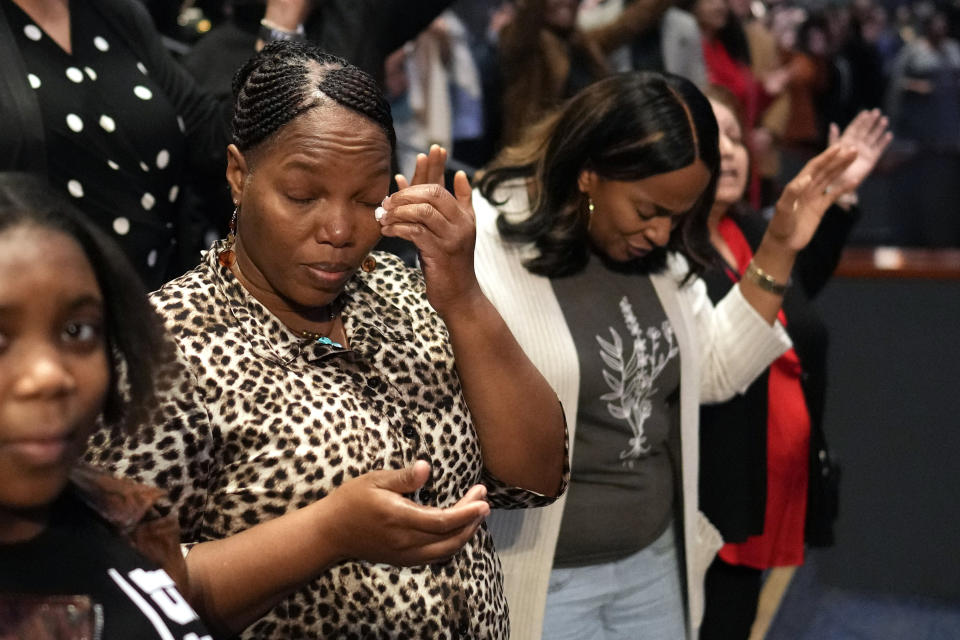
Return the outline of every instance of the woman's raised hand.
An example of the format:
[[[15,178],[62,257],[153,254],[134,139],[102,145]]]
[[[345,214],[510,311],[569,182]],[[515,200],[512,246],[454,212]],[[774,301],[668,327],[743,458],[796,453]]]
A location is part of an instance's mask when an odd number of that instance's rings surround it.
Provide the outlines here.
[[[427,154],[421,153],[417,154],[413,178],[409,182],[401,173],[395,176],[399,191],[413,185],[426,184],[444,184],[444,172],[448,153],[446,149],[438,145],[432,145]]]
[[[841,134],[837,125],[832,123],[829,132],[829,145],[838,144],[853,148],[857,151],[857,157],[839,178],[835,186],[842,191],[851,191],[856,189],[874,169],[879,159],[893,138],[893,134],[888,130],[889,122],[879,109],[862,110]]]
[[[843,194],[850,190],[838,188],[838,180],[857,158],[857,149],[841,144],[835,144],[808,162],[794,179],[788,183],[776,204],[774,215],[767,229],[766,237],[776,242],[780,247],[797,252],[806,247],[820,223],[825,211]]]
[[[383,207],[385,211],[380,220],[382,235],[402,238],[411,242],[419,249],[421,266],[427,285],[427,297],[434,309],[443,317],[458,307],[466,308],[482,294],[474,271],[473,258],[476,228],[471,198],[471,187],[465,173],[458,170],[453,181],[455,195],[450,194],[441,183],[446,154],[444,149],[434,146],[429,156],[418,157],[417,168],[411,185],[401,175],[396,178],[401,189],[384,200]]]
[[[442,508],[420,505],[403,496],[417,491],[429,479],[430,467],[427,462],[419,461],[407,469],[372,471],[347,481],[320,502],[329,508],[323,526],[329,535],[325,538],[336,548],[338,560],[352,559],[403,566],[421,565],[444,560],[459,551],[472,537],[491,509],[485,501],[486,489],[481,484],[473,487],[452,507]]]

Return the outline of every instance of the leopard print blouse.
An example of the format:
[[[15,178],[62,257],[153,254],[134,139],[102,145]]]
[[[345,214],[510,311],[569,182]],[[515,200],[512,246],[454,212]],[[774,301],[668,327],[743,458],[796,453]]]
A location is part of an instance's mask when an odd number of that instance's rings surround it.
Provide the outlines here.
[[[446,327],[427,301],[422,275],[388,254],[377,253],[374,272],[357,272],[344,289],[343,319],[350,349],[301,340],[246,291],[229,270],[218,265],[215,247],[200,266],[154,293],[151,298],[173,335],[186,370],[180,380],[165,384],[158,416],[136,437],[123,437],[118,430],[99,432],[92,440],[90,460],[168,490],[179,514],[184,543],[223,538],[324,497],[346,480],[373,469],[406,467],[421,458],[432,462],[431,478],[417,496],[421,504],[452,506],[473,484],[484,482],[492,508],[544,507],[554,499],[503,484],[484,471],[478,440],[460,386]],[[281,603],[243,633],[244,638],[509,638],[509,626],[500,565],[485,525],[450,561],[410,568],[351,561],[338,564]]]

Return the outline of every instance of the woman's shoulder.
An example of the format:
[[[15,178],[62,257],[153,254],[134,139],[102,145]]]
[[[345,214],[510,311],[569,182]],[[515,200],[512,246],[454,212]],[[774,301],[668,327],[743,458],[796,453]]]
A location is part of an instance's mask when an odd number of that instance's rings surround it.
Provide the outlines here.
[[[206,256],[194,269],[166,283],[159,289],[149,294],[150,301],[161,316],[167,321],[172,319],[181,320],[186,319],[186,315],[192,311],[203,312],[204,310],[211,311],[215,305],[217,289],[211,264]]]

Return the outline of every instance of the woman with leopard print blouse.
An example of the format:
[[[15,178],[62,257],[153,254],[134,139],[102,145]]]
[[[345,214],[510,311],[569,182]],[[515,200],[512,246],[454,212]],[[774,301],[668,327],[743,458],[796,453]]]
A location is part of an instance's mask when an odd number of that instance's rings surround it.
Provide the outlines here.
[[[470,189],[462,172],[455,178],[456,197],[420,178],[437,173],[444,160],[440,149],[423,158],[413,184],[386,199],[394,134],[389,109],[373,79],[344,61],[303,44],[279,42],[267,46],[235,76],[234,142],[228,149],[228,179],[237,208],[230,237],[213,248],[199,267],[155,292],[152,297],[182,355],[182,377],[159,385],[166,400],[155,412],[153,428],[134,441],[107,430],[94,439],[95,459],[169,491],[180,518],[192,581],[200,576],[214,597],[202,604],[207,619],[249,638],[508,638],[509,629],[499,561],[483,521],[489,507],[519,508],[549,505],[563,490],[568,472],[564,421],[557,397],[532,365],[478,285],[473,269],[474,224]],[[411,240],[420,250],[422,274],[387,254],[369,254],[381,234]]]

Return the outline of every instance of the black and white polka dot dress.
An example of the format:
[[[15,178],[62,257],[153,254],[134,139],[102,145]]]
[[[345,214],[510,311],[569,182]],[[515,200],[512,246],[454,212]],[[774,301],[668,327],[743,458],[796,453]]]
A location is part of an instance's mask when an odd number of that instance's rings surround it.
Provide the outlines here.
[[[178,201],[186,167],[185,125],[177,110],[140,59],[89,2],[70,2],[72,53],[67,53],[10,0],[0,0],[23,58],[30,87],[37,93],[45,133],[49,179],[73,198],[76,205],[119,242],[151,290],[164,282],[177,253],[176,236]]]

